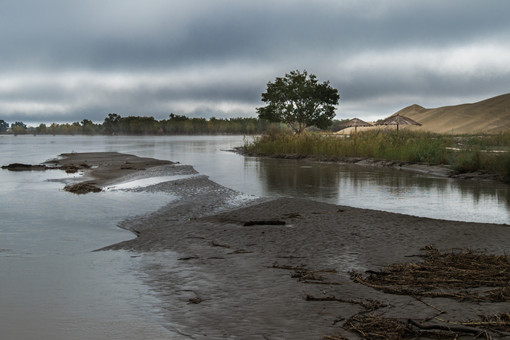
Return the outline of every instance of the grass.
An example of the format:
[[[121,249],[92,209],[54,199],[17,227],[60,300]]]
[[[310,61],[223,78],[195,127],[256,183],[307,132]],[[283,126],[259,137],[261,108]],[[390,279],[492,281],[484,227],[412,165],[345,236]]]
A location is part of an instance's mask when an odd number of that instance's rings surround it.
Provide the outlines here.
[[[496,135],[456,136],[413,131],[375,130],[362,132],[346,137],[313,133],[307,133],[300,135],[294,135],[284,130],[273,128],[264,135],[244,144],[244,151],[249,154],[272,156],[314,157],[337,159],[352,157],[371,158],[414,163],[441,164],[448,165],[459,173],[482,171],[498,174],[505,180],[510,180],[510,148],[510,133],[503,133]]]

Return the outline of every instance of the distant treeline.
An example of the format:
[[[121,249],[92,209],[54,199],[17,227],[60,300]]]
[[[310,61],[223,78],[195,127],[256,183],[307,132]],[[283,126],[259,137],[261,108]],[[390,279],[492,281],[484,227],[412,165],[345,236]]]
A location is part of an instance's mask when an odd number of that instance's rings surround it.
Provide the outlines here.
[[[272,124],[265,120],[257,118],[240,118],[218,119],[213,117],[208,120],[204,118],[191,118],[181,115],[170,114],[169,119],[157,121],[154,117],[140,116],[131,116],[123,117],[114,113],[109,113],[102,124],[97,124],[85,118],[81,122],[67,123],[53,123],[49,125],[41,124],[36,127],[29,127],[20,120],[10,124],[0,118],[0,133],[14,134],[53,135],[175,135],[224,134],[237,134],[252,135],[264,133]],[[341,124],[347,120],[334,120],[328,131],[337,131],[342,128]],[[279,125],[284,129],[284,124]],[[316,129],[311,126],[311,130]]]
[[[57,124],[59,123],[53,123],[49,125],[41,124],[36,127],[28,127],[22,122],[16,122],[9,124],[3,120],[0,120],[0,133],[21,134],[32,134],[36,135],[40,134],[65,135],[180,135],[207,134],[260,134],[267,130],[270,124],[269,122],[255,118],[239,118],[221,119],[211,118],[207,120],[204,118],[189,118],[183,115],[170,114],[169,119],[157,121],[154,117],[138,116],[132,116],[122,117],[116,113],[111,113],[105,118],[103,123],[97,124],[88,119],[84,119],[80,122]]]

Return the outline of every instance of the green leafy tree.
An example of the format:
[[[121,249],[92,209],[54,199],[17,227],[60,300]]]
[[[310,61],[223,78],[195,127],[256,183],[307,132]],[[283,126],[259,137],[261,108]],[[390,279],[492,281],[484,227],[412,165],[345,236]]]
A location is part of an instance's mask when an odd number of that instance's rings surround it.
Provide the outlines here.
[[[142,116],[128,116],[120,119],[119,126],[119,131],[121,134],[134,135],[152,135],[157,133],[158,129],[158,125],[156,120],[152,116],[148,117]]]
[[[185,121],[190,119],[184,115],[177,115],[173,113],[170,113],[169,118],[170,120],[175,121]]]
[[[0,133],[5,132],[6,132],[9,126],[9,124],[3,120],[0,120]]]
[[[324,129],[331,125],[332,121],[335,116],[335,107],[338,103],[340,96],[337,89],[332,88],[329,84],[329,80],[320,84],[314,74],[308,74],[306,70],[302,72],[295,70],[285,75],[285,77],[277,77],[274,82],[268,82],[266,92],[262,93],[262,101],[268,104],[264,107],[257,108],[257,112],[260,119],[264,119],[273,122],[282,122],[286,123],[293,129],[295,133],[300,134],[309,126],[315,126],[321,129]]]
[[[20,121],[16,121],[16,122],[11,124],[11,129],[15,136],[16,135],[21,134],[25,134],[27,130],[27,126],[22,122]]]
[[[105,119],[103,123],[104,130],[107,134],[112,135],[116,135],[119,131],[121,116],[117,114],[113,113],[109,113],[107,117]]]
[[[95,132],[98,128],[92,121],[87,119],[83,119],[80,124],[81,124],[81,129],[83,134],[93,135]]]
[[[35,133],[40,134],[46,134],[48,129],[47,128],[46,124],[42,123],[37,127],[35,129]]]

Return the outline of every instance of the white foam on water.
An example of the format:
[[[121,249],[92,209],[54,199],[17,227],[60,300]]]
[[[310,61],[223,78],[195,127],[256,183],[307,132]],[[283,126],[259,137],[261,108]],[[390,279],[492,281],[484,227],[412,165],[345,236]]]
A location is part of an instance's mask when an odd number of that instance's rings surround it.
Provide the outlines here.
[[[145,187],[165,182],[174,181],[191,178],[199,176],[199,174],[193,174],[191,175],[184,175],[162,176],[150,177],[146,178],[138,179],[106,187],[104,190],[109,191],[127,189],[131,189]]]
[[[240,193],[230,198],[226,201],[227,206],[230,207],[239,207],[245,204],[260,198],[260,197],[252,195],[244,194],[245,193]]]

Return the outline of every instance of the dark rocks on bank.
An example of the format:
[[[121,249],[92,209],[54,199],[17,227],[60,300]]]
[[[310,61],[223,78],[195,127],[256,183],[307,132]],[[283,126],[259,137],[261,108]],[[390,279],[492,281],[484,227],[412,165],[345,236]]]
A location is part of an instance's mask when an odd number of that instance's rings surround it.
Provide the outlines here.
[[[48,167],[44,165],[34,165],[18,163],[14,163],[4,166],[2,166],[2,169],[6,169],[10,171],[44,171],[48,169]]]
[[[103,190],[102,189],[92,184],[86,183],[76,183],[78,184],[66,185],[63,190],[73,193],[78,194],[86,194],[90,192],[100,192]]]
[[[87,164],[84,163],[82,164],[77,165],[73,164],[65,164],[54,168],[58,169],[63,170],[67,173],[75,173],[79,171],[77,170],[82,170],[91,168],[91,166]]]
[[[59,166],[48,166],[44,164],[33,165],[29,164],[15,163],[14,163],[0,167],[10,171],[37,171],[54,170],[54,169],[58,170],[62,170],[68,173],[75,173],[80,170],[89,169],[90,167],[89,165],[84,163],[79,165],[71,164],[66,164]]]

